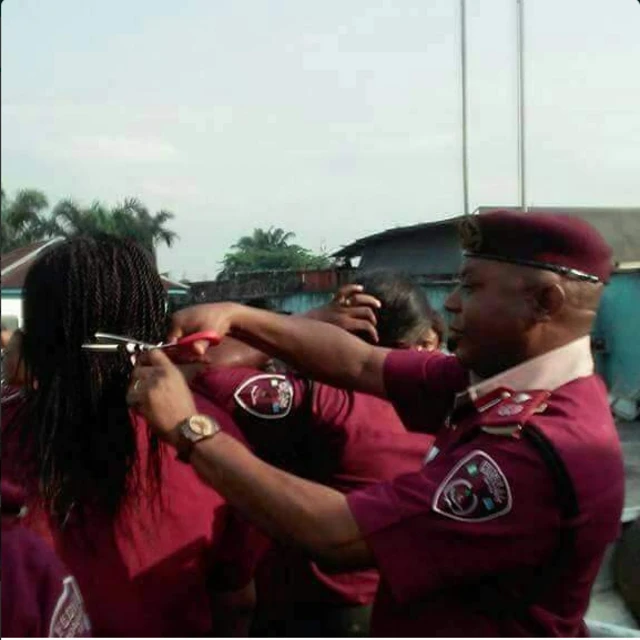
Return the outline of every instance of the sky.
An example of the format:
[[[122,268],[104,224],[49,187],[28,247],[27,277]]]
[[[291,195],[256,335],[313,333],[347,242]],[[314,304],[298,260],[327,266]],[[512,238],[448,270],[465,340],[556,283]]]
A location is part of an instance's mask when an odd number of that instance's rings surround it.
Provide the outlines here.
[[[109,0],[3,0],[2,5],[1,185],[9,195],[22,188],[41,188],[52,203],[68,196],[85,205],[97,199],[113,205],[127,197],[138,197],[153,211],[168,209],[176,215],[171,227],[181,236],[172,249],[159,249],[159,267],[176,278],[213,279],[229,246],[256,227],[278,226],[296,233],[296,241],[314,251],[332,251],[363,236],[389,228],[449,217],[463,212],[458,1],[452,0]],[[640,200],[640,4],[637,0],[524,0],[527,205],[638,206]],[[471,210],[480,205],[517,204],[516,0],[468,0],[469,187]]]

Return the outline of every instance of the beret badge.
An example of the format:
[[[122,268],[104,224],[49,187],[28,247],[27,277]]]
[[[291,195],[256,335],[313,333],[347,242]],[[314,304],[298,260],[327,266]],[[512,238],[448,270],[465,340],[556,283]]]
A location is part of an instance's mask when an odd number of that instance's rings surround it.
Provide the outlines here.
[[[460,222],[458,226],[458,232],[463,249],[470,251],[478,251],[482,245],[482,236],[479,222],[477,216],[465,216]]]

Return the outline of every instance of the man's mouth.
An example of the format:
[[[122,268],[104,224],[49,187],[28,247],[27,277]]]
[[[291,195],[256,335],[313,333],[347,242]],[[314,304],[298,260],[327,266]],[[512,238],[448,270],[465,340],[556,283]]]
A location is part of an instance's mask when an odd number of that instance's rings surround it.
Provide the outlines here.
[[[450,326],[448,330],[447,346],[447,350],[451,353],[455,353],[458,346],[459,341],[462,335],[461,331],[455,327]]]

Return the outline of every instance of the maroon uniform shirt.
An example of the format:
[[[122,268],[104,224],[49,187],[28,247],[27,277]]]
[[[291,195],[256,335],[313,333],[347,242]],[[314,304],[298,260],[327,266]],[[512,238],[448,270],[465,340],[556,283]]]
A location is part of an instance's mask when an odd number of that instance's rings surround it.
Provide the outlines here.
[[[1,489],[2,505],[1,567],[2,573],[2,632],[4,637],[87,637],[91,635],[90,625],[84,606],[83,600],[75,580],[54,553],[39,536],[22,525],[23,494],[18,488],[3,480]]]
[[[623,501],[624,472],[618,436],[609,410],[606,389],[595,375],[587,337],[466,389],[468,375],[453,358],[437,354],[392,352],[385,361],[385,382],[388,395],[407,424],[434,429],[456,405],[437,437],[424,469],[349,495],[349,506],[374,554],[383,579],[374,609],[371,632],[376,635],[417,636],[586,635],[583,617],[605,549],[618,535]],[[570,522],[563,515],[554,475],[524,431],[543,433],[559,456],[575,490],[578,513]],[[557,557],[558,543],[569,530],[573,536],[570,547]]]
[[[433,440],[432,436],[407,432],[390,403],[368,395],[341,390],[292,375],[264,373],[251,368],[210,370],[197,376],[192,383],[195,389],[229,412],[258,455],[278,466],[346,493],[420,468]],[[261,567],[259,583],[261,604],[275,610],[288,610],[297,604],[363,605],[373,603],[379,580],[378,571],[370,570],[326,574],[302,551],[274,544]]]
[[[21,475],[20,452],[14,437],[6,431],[21,401],[14,398],[2,405],[2,476],[19,478],[31,489],[30,510],[23,522],[43,537],[70,569],[79,583],[95,635],[118,636],[198,636],[215,634],[208,589],[234,590],[244,586],[252,579],[255,561],[256,535],[253,529],[232,510],[221,496],[200,480],[191,466],[177,461],[174,450],[162,443],[162,504],[151,508],[144,498],[128,504],[117,521],[88,513],[85,526],[75,524],[73,512],[62,531],[37,506],[37,495],[32,480]],[[147,426],[141,418],[132,414],[139,452],[138,469],[141,497],[150,493],[147,478]],[[195,397],[198,410],[215,418],[227,432],[245,441],[227,414],[200,397]]]

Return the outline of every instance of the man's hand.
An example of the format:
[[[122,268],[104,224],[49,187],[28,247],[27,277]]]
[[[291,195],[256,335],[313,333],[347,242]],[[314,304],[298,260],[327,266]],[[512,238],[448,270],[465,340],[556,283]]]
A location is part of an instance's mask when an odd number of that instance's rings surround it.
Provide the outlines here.
[[[169,342],[179,339],[184,336],[201,331],[214,331],[221,337],[228,335],[232,326],[233,319],[242,313],[247,308],[239,304],[227,302],[221,303],[203,304],[185,308],[175,313],[172,317],[172,325],[167,337]],[[205,356],[210,344],[205,341],[193,343],[192,348],[197,355]]]
[[[331,302],[321,307],[311,310],[304,314],[306,317],[336,325],[350,332],[367,333],[375,343],[379,342],[376,328],[377,320],[375,310],[381,307],[380,301],[376,298],[363,292],[363,286],[355,284],[349,284],[341,287],[337,292]]]
[[[161,350],[151,350],[140,355],[133,372],[126,401],[141,414],[160,437],[174,445],[177,438],[176,427],[180,422],[197,413],[192,394],[182,373]]]

